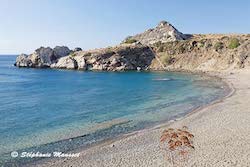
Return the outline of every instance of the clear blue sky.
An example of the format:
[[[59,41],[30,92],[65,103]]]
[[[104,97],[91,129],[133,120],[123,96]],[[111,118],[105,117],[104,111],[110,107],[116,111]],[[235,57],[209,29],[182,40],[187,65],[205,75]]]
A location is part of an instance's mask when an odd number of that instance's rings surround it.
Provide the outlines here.
[[[250,33],[250,0],[153,0],[61,0],[0,0],[0,54],[5,54],[30,53],[41,45],[46,46],[66,45],[72,48],[80,46],[84,49],[103,47],[117,44],[127,36],[141,32],[156,25],[160,20],[166,20],[173,24],[178,30],[184,33]]]

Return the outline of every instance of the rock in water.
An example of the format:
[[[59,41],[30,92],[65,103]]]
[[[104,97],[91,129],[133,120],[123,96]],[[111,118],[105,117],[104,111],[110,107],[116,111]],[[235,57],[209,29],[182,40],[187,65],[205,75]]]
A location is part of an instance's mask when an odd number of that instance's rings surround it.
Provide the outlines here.
[[[15,66],[22,67],[32,67],[32,62],[30,58],[28,58],[28,55],[24,54],[19,55],[16,59],[16,61]]]
[[[45,67],[50,67],[50,65],[57,62],[58,58],[66,56],[71,52],[68,47],[62,46],[58,46],[53,49],[49,47],[41,47],[35,50],[35,52],[29,55],[26,55],[22,54],[17,57],[15,65],[19,67],[36,67],[40,68]]]

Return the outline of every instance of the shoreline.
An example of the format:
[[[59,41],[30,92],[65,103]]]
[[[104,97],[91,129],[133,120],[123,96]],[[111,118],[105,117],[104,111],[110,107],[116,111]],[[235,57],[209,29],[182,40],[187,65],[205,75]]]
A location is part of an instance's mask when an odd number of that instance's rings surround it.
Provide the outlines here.
[[[188,111],[183,115],[181,115],[172,119],[165,121],[158,122],[157,124],[150,126],[131,132],[123,134],[119,134],[119,135],[112,138],[109,138],[102,141],[98,141],[89,145],[85,146],[80,146],[79,149],[74,149],[67,151],[64,152],[66,153],[70,152],[81,151],[86,150],[99,145],[105,145],[105,143],[108,143],[115,142],[115,141],[123,139],[141,132],[155,129],[159,128],[162,126],[167,126],[175,121],[183,119],[187,115],[195,110],[199,110],[200,108],[201,107],[196,108],[196,107],[193,109]],[[203,79],[200,80],[207,79],[209,79],[206,77],[210,77],[216,82],[221,82],[221,79],[215,76],[211,76],[205,73],[197,72],[192,72],[192,73],[185,71],[187,72],[182,71],[178,71],[174,73],[178,73],[187,74],[199,75],[199,77]],[[35,160],[34,163],[39,162],[44,162],[56,159],[57,158],[43,158],[40,160]],[[28,165],[33,164],[33,161],[27,160],[27,164],[25,159],[24,162],[25,163],[20,163],[20,165]],[[81,137],[82,136],[78,136],[76,137],[70,138],[62,140],[62,141],[66,140],[65,141],[75,138]],[[203,104],[203,107],[205,107],[210,104],[210,102],[206,104]],[[159,72],[157,71],[151,71],[154,72]],[[149,71],[145,71],[146,73]],[[167,71],[163,71],[161,72],[165,72]],[[227,83],[223,83],[223,85],[225,84]],[[222,95],[223,97],[225,96],[223,95]],[[217,100],[216,98],[215,102]],[[172,72],[174,71],[169,71]]]
[[[213,74],[210,72],[200,72],[180,71],[173,71],[178,73],[178,72],[195,74],[208,77],[212,77],[219,80],[223,83],[223,85],[227,86],[228,88],[226,95],[217,99],[216,99],[209,103],[198,107],[189,112],[188,112],[184,115],[175,119],[170,120],[164,123],[160,123],[151,127],[147,127],[136,131],[120,135],[110,139],[106,139],[103,141],[98,142],[90,144],[90,145],[85,147],[72,150],[66,153],[79,153],[91,151],[95,149],[99,149],[101,147],[109,147],[111,144],[113,148],[115,142],[120,142],[127,139],[131,137],[135,137],[144,133],[161,129],[168,127],[195,114],[200,112],[200,111],[217,104],[222,102],[226,99],[229,98],[234,95],[235,91],[236,91],[232,83],[221,77],[220,75],[225,75],[222,73]],[[40,160],[24,165],[25,166],[48,166],[52,165],[53,166],[57,163],[64,159],[63,162],[66,160],[67,162],[67,158],[57,159],[58,158],[53,158],[49,159],[44,159]],[[64,166],[63,164],[59,163],[60,165],[58,166]],[[165,72],[167,71],[162,71]]]
[[[228,94],[226,96],[216,99],[210,103],[206,105],[198,107],[199,108],[195,109],[192,111],[186,114],[183,118],[190,116],[195,113],[200,111],[201,110],[205,109],[210,106],[212,106],[219,103],[223,102],[223,100],[224,100],[231,97],[232,96],[233,96],[236,90],[232,83],[222,78],[221,79],[218,75],[206,74],[211,77],[215,77],[221,80],[221,82],[223,82],[227,87],[228,85]]]

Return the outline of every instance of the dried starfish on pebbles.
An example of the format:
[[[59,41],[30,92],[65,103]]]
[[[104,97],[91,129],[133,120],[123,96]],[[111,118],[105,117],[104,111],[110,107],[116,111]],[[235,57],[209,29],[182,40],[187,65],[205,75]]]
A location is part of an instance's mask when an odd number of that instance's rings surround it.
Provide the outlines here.
[[[185,126],[184,125],[182,129],[177,129],[169,128],[163,131],[160,139],[160,143],[162,144],[166,144],[166,147],[165,145],[164,150],[166,150],[170,153],[170,157],[167,158],[170,159],[173,165],[174,165],[173,159],[177,159],[179,155],[180,157],[181,155],[182,159],[187,159],[184,157],[187,157],[188,153],[192,150],[194,150],[193,141],[194,135],[190,133],[187,129],[189,129]],[[174,153],[174,157],[173,155]]]

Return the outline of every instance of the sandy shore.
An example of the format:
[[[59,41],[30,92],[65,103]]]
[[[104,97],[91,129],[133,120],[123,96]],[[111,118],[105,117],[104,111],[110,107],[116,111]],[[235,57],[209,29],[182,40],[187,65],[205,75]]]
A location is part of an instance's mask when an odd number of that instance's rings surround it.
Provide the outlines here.
[[[183,126],[187,126],[190,132],[194,134],[194,145],[195,149],[191,154],[187,166],[204,166],[208,167],[225,166],[234,166],[245,167],[250,166],[250,70],[245,69],[241,71],[236,71],[231,74],[230,73],[218,74],[218,76],[222,78],[234,87],[234,91],[233,95],[207,107],[188,115],[184,118],[168,125],[163,125],[157,128],[149,129],[141,131],[133,135],[114,141],[92,147],[89,149],[81,151],[80,157],[76,158],[69,158],[53,160],[34,165],[41,167],[65,167],[77,167],[81,166],[88,167],[116,167],[121,166],[132,167],[150,166],[154,167],[163,166],[172,166],[166,159],[164,152],[160,147],[159,139],[162,132],[167,127],[179,128]]]

